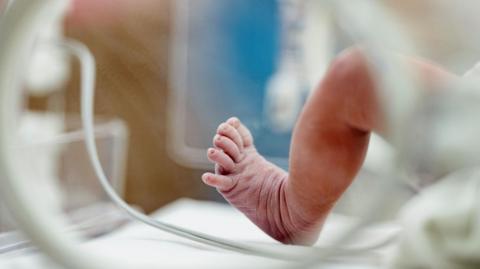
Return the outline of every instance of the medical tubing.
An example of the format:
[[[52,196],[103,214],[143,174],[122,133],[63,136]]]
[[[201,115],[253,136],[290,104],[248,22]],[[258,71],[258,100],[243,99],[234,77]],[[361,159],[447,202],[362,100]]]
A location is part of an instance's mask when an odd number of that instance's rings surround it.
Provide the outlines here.
[[[301,260],[310,255],[288,255],[287,253],[263,249],[213,236],[156,220],[136,210],[130,206],[118,195],[109,182],[100,162],[94,135],[94,107],[95,63],[94,58],[87,47],[77,41],[71,40],[66,40],[62,45],[72,52],[80,61],[82,77],[81,80],[81,113],[85,134],[85,142],[90,160],[100,183],[102,187],[108,196],[118,207],[124,211],[131,217],[136,220],[169,233],[201,243],[222,249],[258,256],[283,260]],[[376,245],[361,249],[355,249],[325,248],[324,251],[329,249],[333,252],[337,252],[343,254],[350,254],[373,249],[377,247]],[[358,230],[354,229],[353,234]]]
[[[94,58],[87,47],[77,41],[71,40],[67,40],[62,44],[79,59],[81,67],[81,110],[82,122],[85,133],[85,142],[90,160],[100,183],[102,187],[108,196],[114,203],[131,217],[136,220],[169,233],[188,239],[218,248],[242,253],[252,255],[283,260],[293,260],[304,261],[304,265],[315,263],[315,261],[326,259],[335,253],[344,254],[353,254],[374,249],[384,244],[393,238],[389,238],[384,242],[363,248],[355,249],[344,249],[339,247],[341,243],[345,242],[362,228],[370,223],[374,216],[369,216],[359,223],[345,234],[334,246],[322,249],[322,255],[303,254],[289,255],[285,252],[268,250],[220,238],[159,221],[152,218],[136,210],[130,206],[118,195],[109,182],[99,159],[97,148],[94,135],[94,102],[95,80],[95,62]],[[382,200],[383,196],[378,199]]]
[[[87,47],[77,41],[69,40],[62,44],[80,59],[82,77],[81,81],[82,99],[81,105],[82,121],[85,133],[85,141],[90,159],[102,187],[115,204],[127,213],[131,217],[136,220],[169,233],[191,240],[218,248],[242,253],[251,255],[290,261],[295,260],[301,261],[312,254],[304,254],[290,255],[281,251],[272,251],[220,238],[159,221],[139,212],[130,206],[118,195],[109,182],[104,171],[99,159],[94,134],[93,112],[94,96],[95,66],[94,59]],[[321,248],[327,252],[335,252],[344,255],[354,254],[359,252],[371,250],[385,244],[385,241],[371,246],[357,249],[325,248]]]
[[[102,187],[108,196],[117,206],[128,214],[131,218],[169,233],[201,243],[222,249],[234,251],[257,256],[286,260],[298,259],[298,256],[290,256],[283,253],[270,251],[249,246],[244,244],[232,242],[227,240],[198,232],[158,221],[136,210],[130,206],[118,195],[109,182],[100,162],[94,135],[94,120],[93,122],[94,106],[95,62],[93,57],[87,47],[80,43],[72,40],[67,40],[60,45],[65,47],[80,60],[81,70],[82,75],[81,80],[81,110],[82,122],[85,133],[85,142],[92,165]]]
[[[41,249],[42,253],[47,254],[51,259],[42,259],[42,264],[54,262],[67,268],[79,269],[90,268],[125,268],[121,264],[108,260],[100,259],[96,253],[89,252],[73,243],[79,242],[77,234],[66,232],[59,237],[58,233],[65,230],[67,223],[66,219],[54,213],[59,208],[51,208],[52,204],[45,203],[40,194],[47,195],[33,186],[31,174],[26,171],[21,152],[11,147],[18,143],[18,118],[22,102],[21,83],[30,52],[38,39],[38,33],[42,30],[42,26],[46,20],[53,18],[63,11],[68,2],[61,0],[15,0],[4,15],[0,19],[0,122],[1,129],[0,136],[0,177],[2,201],[4,201],[22,232],[36,245]]]

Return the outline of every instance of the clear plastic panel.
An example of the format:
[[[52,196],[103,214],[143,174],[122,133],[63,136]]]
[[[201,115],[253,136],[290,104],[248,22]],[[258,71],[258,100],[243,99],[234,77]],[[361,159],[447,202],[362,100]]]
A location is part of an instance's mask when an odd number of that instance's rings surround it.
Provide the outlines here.
[[[54,209],[58,207],[66,214],[71,223],[70,229],[78,230],[88,237],[96,237],[110,232],[127,221],[126,216],[114,206],[108,198],[99,184],[91,165],[84,143],[84,135],[78,117],[68,117],[65,121],[66,132],[57,132],[59,127],[63,125],[63,118],[53,114],[28,113],[20,123],[23,143],[13,147],[22,153],[22,169],[28,170],[32,183],[32,199],[40,199]],[[104,120],[98,119],[96,126],[96,140],[98,147],[100,159],[109,179],[118,193],[122,195],[124,191],[124,177],[128,137],[128,132],[125,124],[120,120]],[[0,255],[7,254],[17,251],[29,250],[30,246],[16,230],[16,226],[5,206],[0,202]]]

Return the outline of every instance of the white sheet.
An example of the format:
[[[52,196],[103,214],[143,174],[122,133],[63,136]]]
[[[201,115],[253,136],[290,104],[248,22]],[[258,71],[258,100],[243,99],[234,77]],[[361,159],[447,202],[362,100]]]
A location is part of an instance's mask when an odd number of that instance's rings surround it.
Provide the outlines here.
[[[140,223],[133,223],[104,237],[86,243],[86,247],[116,259],[125,259],[138,261],[145,264],[157,264],[164,268],[244,268],[249,265],[259,268],[277,268],[282,265],[287,265],[286,262],[222,251],[171,235]],[[276,242],[261,231],[239,212],[230,206],[211,202],[202,202],[185,199],[181,199],[159,210],[153,214],[154,217],[163,221],[217,236],[271,247],[289,252],[312,251],[321,251],[317,249],[294,246],[285,246]],[[363,255],[331,262],[328,268],[336,269],[343,268],[361,269],[368,268],[380,268],[380,263],[385,256],[387,248],[381,248],[380,250]],[[391,223],[375,226],[363,231],[350,245],[350,247],[360,247],[379,243],[398,231],[398,226]],[[354,223],[353,219],[346,217],[332,214],[328,219],[320,239],[317,243],[316,247],[328,246],[339,235]],[[14,268],[51,268],[52,264],[46,265],[44,260],[37,255],[28,257],[17,258],[17,263],[29,264]],[[37,267],[32,267],[33,263]]]

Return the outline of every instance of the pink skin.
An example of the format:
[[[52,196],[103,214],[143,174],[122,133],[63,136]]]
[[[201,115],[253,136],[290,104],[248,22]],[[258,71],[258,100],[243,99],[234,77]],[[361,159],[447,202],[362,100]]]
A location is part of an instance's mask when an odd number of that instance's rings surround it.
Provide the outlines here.
[[[374,81],[368,70],[368,64],[361,49],[353,48],[344,52],[335,60],[318,88],[307,101],[294,130],[291,147],[290,169],[288,173],[265,160],[255,149],[252,136],[246,127],[236,118],[231,118],[220,125],[213,141],[214,148],[210,148],[207,153],[208,158],[215,164],[215,173],[205,173],[201,178],[206,184],[215,187],[229,202],[240,210],[254,223],[273,238],[283,243],[309,245],[316,241],[322,226],[331,209],[356,176],[364,160],[371,131],[384,133],[383,113],[378,102]],[[423,61],[405,58],[428,88],[433,88],[453,76],[433,64]]]
[[[134,21],[154,16],[162,16],[161,10],[162,11],[169,8],[165,1],[151,0],[72,0],[66,20],[67,25],[74,28],[87,29],[91,28],[93,29],[109,27],[117,27],[127,20]]]
[[[216,164],[216,174],[206,173],[201,177],[205,183],[211,186],[217,187],[218,191],[231,203],[239,209],[265,232],[280,241],[288,240],[285,236],[292,230],[298,230],[304,227],[295,227],[293,222],[288,222],[285,214],[289,214],[286,205],[286,198],[283,189],[289,174],[267,161],[259,155],[253,144],[253,139],[247,128],[236,118],[232,118],[220,125],[212,142],[216,148],[210,148],[207,154],[209,159]],[[275,223],[279,219],[283,223]],[[296,215],[294,219],[299,219]]]
[[[124,13],[126,2],[125,0],[73,0],[71,3],[69,12],[67,18],[67,22],[69,25],[76,26],[85,27],[89,26],[93,27],[106,25],[114,22],[120,19],[119,17]]]

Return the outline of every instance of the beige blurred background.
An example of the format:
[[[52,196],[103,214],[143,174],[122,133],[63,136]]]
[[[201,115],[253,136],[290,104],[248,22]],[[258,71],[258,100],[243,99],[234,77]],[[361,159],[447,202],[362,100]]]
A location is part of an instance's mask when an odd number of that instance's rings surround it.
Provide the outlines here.
[[[79,40],[87,45],[96,57],[97,65],[97,82],[96,109],[97,115],[120,118],[126,121],[130,132],[130,139],[128,159],[126,171],[126,201],[140,206],[149,212],[181,197],[222,200],[216,191],[203,185],[200,179],[202,171],[183,167],[175,163],[168,157],[166,147],[167,126],[166,119],[167,97],[168,93],[169,57],[173,0],[116,1],[108,0],[76,0],[75,9],[66,24],[66,35]],[[477,59],[462,61],[463,66],[451,61],[449,55],[460,50],[465,51],[465,56],[478,54],[478,49],[466,47],[448,32],[440,30],[438,18],[432,15],[428,1],[398,0],[385,1],[399,17],[403,24],[419,46],[421,55],[445,65],[455,71],[462,72],[471,61],[472,65]],[[74,67],[73,78],[69,83],[67,94],[67,111],[74,113],[79,113],[78,67]],[[41,106],[42,100],[33,99],[32,106]]]
[[[130,134],[130,140],[126,174],[126,198],[128,202],[138,205],[149,212],[181,197],[190,197],[200,199],[219,198],[215,191],[203,185],[200,179],[201,171],[190,169],[177,165],[167,156],[166,145],[166,115],[169,68],[168,64],[171,12],[171,1],[119,1],[115,10],[97,10],[94,14],[67,22],[66,35],[79,40],[87,45],[96,57],[97,69],[96,115],[118,117],[127,122]],[[67,112],[79,113],[79,91],[78,70],[73,70],[74,77],[68,85],[67,100]],[[104,16],[110,19],[96,23],[87,20],[96,20],[96,16]]]

